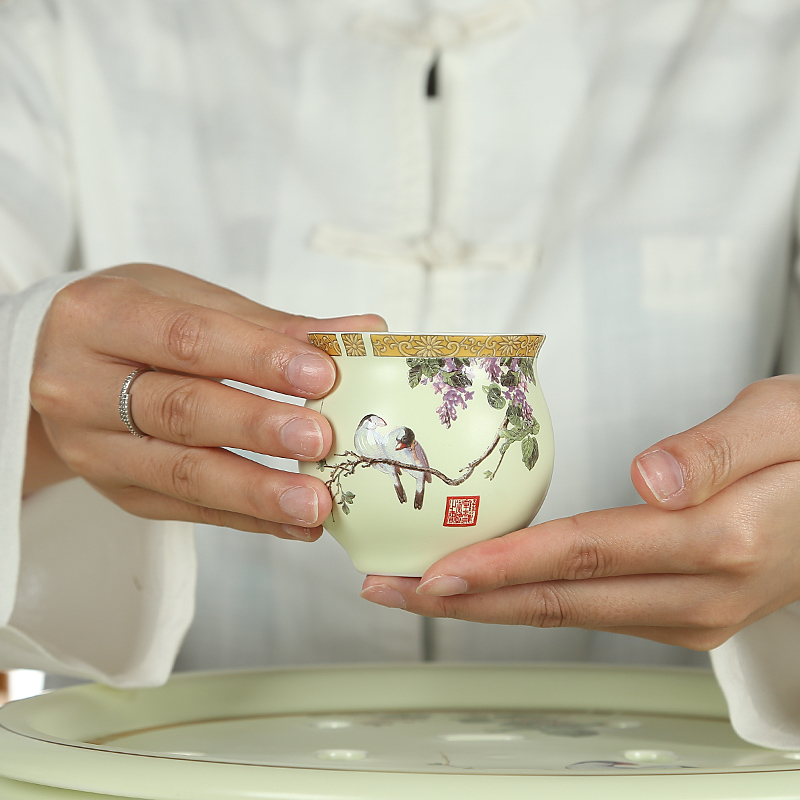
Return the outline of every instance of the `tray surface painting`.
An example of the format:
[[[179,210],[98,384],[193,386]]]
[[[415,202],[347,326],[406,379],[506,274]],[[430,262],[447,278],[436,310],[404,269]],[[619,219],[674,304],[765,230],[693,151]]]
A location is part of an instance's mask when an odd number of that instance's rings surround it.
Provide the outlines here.
[[[800,798],[800,753],[761,749],[738,738],[729,724],[724,701],[712,675],[706,671],[572,666],[476,666],[416,665],[315,668],[180,674],[158,689],[116,690],[97,685],[74,686],[0,708],[0,797],[23,800],[98,800],[123,797],[147,800],[216,800],[240,798],[382,798],[435,797],[484,798],[498,792],[510,799],[559,793],[560,798],[684,798]]]

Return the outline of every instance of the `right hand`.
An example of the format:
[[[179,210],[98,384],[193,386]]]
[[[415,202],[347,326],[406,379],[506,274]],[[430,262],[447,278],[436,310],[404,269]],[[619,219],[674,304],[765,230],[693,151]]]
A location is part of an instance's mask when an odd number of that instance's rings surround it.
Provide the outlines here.
[[[222,448],[233,448],[308,462],[324,458],[332,444],[332,430],[324,416],[300,406],[268,399],[219,383],[223,378],[301,398],[320,398],[332,388],[336,373],[332,358],[306,341],[306,332],[317,330],[385,330],[382,318],[368,315],[321,320],[274,311],[230,291],[181,272],[149,264],[130,264],[106,270],[68,285],[56,295],[40,330],[31,382],[32,415],[25,494],[67,477],[81,476],[124,510],[142,517],[200,522],[309,541],[317,539],[332,502],[325,484],[313,477],[269,468]],[[139,377],[131,389],[131,411],[136,425],[148,438],[136,438],[125,428],[118,413],[119,392],[128,373],[145,364],[158,368]]]

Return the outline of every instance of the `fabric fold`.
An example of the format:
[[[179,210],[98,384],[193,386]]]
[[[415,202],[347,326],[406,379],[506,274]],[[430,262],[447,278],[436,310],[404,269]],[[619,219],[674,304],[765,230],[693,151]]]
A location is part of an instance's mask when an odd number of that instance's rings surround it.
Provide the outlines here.
[[[5,377],[0,394],[0,417],[3,421],[0,430],[0,495],[4,498],[19,498],[18,502],[5,502],[0,505],[0,626],[7,623],[13,610],[19,569],[19,542],[20,508],[25,461],[26,440],[30,406],[29,383],[39,328],[53,297],[59,289],[80,277],[79,273],[51,277],[20,293],[0,296],[0,339],[8,344],[0,358],[0,368]]]
[[[30,409],[29,385],[39,329],[54,295],[64,286],[88,274],[80,272],[51,277],[22,292],[0,297],[0,338],[11,344],[0,362],[5,379],[0,398],[0,464],[0,496],[19,500],[0,504],[0,668],[32,668],[96,680],[120,686],[159,684],[168,678],[175,656],[193,615],[195,563],[192,527],[189,523],[148,521],[128,515],[79,479],[46,488],[21,501],[27,426]]]

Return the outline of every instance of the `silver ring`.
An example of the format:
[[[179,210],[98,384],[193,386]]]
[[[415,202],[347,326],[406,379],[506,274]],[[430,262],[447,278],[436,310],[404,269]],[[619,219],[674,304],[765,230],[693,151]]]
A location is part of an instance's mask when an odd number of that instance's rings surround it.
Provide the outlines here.
[[[123,384],[119,397],[119,410],[120,418],[131,434],[139,438],[145,438],[147,435],[140,431],[133,421],[131,407],[131,396],[130,392],[133,382],[141,375],[150,371],[156,371],[155,367],[149,366],[145,366],[135,370],[128,375]]]

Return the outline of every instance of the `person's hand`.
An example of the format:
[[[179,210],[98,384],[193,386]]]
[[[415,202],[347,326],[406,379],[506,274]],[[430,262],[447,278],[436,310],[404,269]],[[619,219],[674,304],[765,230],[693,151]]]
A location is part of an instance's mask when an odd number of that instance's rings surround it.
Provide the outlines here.
[[[783,376],[758,382],[746,388],[727,409],[697,427],[659,442],[634,460],[631,472],[634,485],[647,504],[588,513],[544,523],[457,551],[434,564],[420,580],[368,576],[361,595],[372,602],[429,616],[541,627],[565,626],[614,631],[699,650],[712,649],[752,622],[800,598],[800,376]]]
[[[222,448],[231,448],[305,461],[320,460],[331,448],[332,430],[324,416],[294,404],[267,399],[220,383],[225,379],[302,398],[323,397],[335,383],[333,359],[307,342],[305,333],[315,330],[384,330],[383,319],[370,315],[321,320],[273,311],[225,289],[177,271],[153,265],[131,264],[107,270],[64,287],[55,297],[40,331],[31,383],[32,414],[25,493],[78,474],[126,511],[144,517],[202,522],[311,541],[321,534],[320,524],[330,512],[331,496],[322,482],[313,477],[269,468]],[[159,370],[143,373],[131,387],[131,414],[144,439],[131,435],[120,418],[119,395],[127,375],[140,366],[154,366]]]

